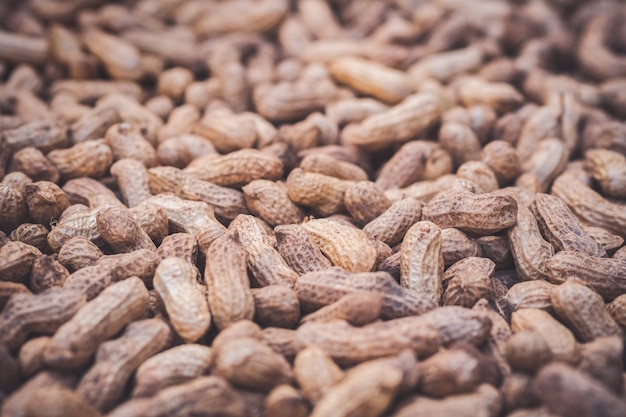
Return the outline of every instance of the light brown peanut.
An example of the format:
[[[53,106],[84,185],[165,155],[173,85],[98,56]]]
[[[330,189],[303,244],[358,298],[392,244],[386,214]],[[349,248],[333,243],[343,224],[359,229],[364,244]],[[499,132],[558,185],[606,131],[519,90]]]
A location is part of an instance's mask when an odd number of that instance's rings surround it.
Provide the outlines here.
[[[392,204],[387,197],[383,194],[383,190],[379,186],[372,182],[368,181],[360,181],[354,183],[345,190],[344,199],[344,203],[347,210],[353,218],[362,223],[367,223],[373,220],[387,210]]]
[[[217,327],[222,330],[240,319],[252,319],[254,315],[254,302],[251,292],[246,268],[247,262],[247,252],[239,241],[236,233],[230,232],[216,239],[210,247],[206,255],[207,259],[205,271],[205,279],[208,289],[208,299],[210,311]]]
[[[343,130],[341,135],[344,141],[371,151],[378,150],[396,144],[404,142],[427,131],[440,116],[442,111],[442,107],[439,98],[433,93],[426,91],[408,96],[400,103],[386,111],[369,116],[359,123],[354,125],[350,125]]]
[[[434,223],[427,221],[420,221],[411,226],[406,233],[402,242],[400,253],[400,281],[402,286],[426,296],[438,305],[442,292],[442,279],[444,266],[441,231]]]
[[[514,332],[525,331],[534,331],[541,335],[549,347],[553,358],[564,362],[575,363],[579,358],[580,353],[578,345],[571,331],[566,327],[557,321],[548,313],[542,310],[531,308],[525,308],[513,312],[511,319],[511,326]]]
[[[102,341],[115,334],[128,323],[142,315],[145,310],[148,299],[148,292],[141,280],[137,278],[131,278],[112,285],[103,291],[100,295],[79,309],[74,316],[57,330],[44,353],[44,361],[47,365],[57,368],[75,369],[87,363]]]
[[[85,304],[86,300],[83,295],[75,291],[70,291],[57,288],[52,288],[38,295],[26,294],[14,294],[5,306],[0,315],[1,343],[11,349],[17,349],[27,338],[32,333],[38,333],[51,334],[73,317],[76,312]]]
[[[278,251],[290,267],[297,273],[301,275],[310,272],[320,271],[328,268],[332,266],[331,262],[322,254],[319,248],[306,230],[301,225],[292,224],[276,226],[274,230],[276,237]]]
[[[24,411],[24,415],[30,417],[44,416],[57,417],[65,416],[70,417],[76,417],[80,416],[91,417],[99,417],[100,413],[79,394],[66,388],[53,386],[54,387],[42,387],[33,392]]]
[[[435,308],[435,303],[427,297],[402,287],[388,274],[384,272],[364,273],[351,274],[339,267],[333,267],[323,271],[307,273],[301,276],[296,282],[295,288],[302,307],[306,312],[332,303],[337,301],[346,294],[363,291],[376,291],[382,294],[381,314],[383,318],[390,319],[420,314]]]
[[[210,325],[211,317],[206,299],[196,284],[197,269],[185,259],[170,257],[161,261],[154,274],[153,282],[155,290],[165,306],[169,320],[177,333],[187,342],[195,342],[207,332]]]
[[[311,415],[315,417],[326,416],[334,416],[341,417],[355,415],[374,417],[381,415],[389,406],[393,400],[399,388],[402,378],[402,372],[390,364],[379,362],[375,363],[367,363],[359,365],[350,371],[343,380],[338,383],[323,397],[319,401],[313,410]]]
[[[363,230],[370,238],[379,240],[391,246],[401,242],[403,238],[412,225],[421,219],[421,204],[418,200],[408,197],[396,202],[379,216],[364,226]]]
[[[376,259],[376,249],[363,231],[354,227],[346,226],[334,221],[326,219],[313,219],[306,222],[302,223],[302,227],[307,231],[315,243],[326,257],[335,265],[343,268],[350,272],[365,272],[373,270]]]
[[[596,409],[604,409],[607,416],[618,416],[626,412],[626,408],[622,402],[598,382],[564,364],[554,363],[543,368],[539,373],[535,382],[535,388],[537,393],[550,410],[558,414],[588,416],[594,416]]]
[[[265,287],[251,290],[254,299],[255,321],[266,327],[276,327],[293,328],[300,318],[300,305],[295,291],[284,285],[270,285]]]
[[[244,417],[246,413],[245,406],[241,398],[224,379],[214,376],[203,376],[188,382],[165,388],[152,397],[148,398],[139,398],[126,402],[112,410],[108,415],[116,417],[137,417],[141,416],[158,417],[165,417],[176,413],[189,414],[196,413],[200,414],[219,413],[236,417]]]
[[[275,226],[287,224],[300,223],[304,216],[302,210],[290,200],[287,192],[287,188],[281,183],[260,179],[253,181],[242,187],[246,204],[250,212],[266,221],[270,226]]]
[[[252,388],[257,390],[268,391],[278,385],[285,383],[290,383],[293,378],[293,371],[287,361],[279,354],[257,339],[243,337],[226,342],[215,352],[216,356],[214,364],[215,373],[222,376],[230,382],[237,386]]]
[[[344,180],[322,174],[311,172],[307,172],[299,168],[295,168],[288,176],[285,184],[287,189],[287,193],[289,197],[294,203],[312,208],[324,216],[335,214],[345,210],[344,202],[344,198],[346,191],[353,183],[352,181]]]
[[[590,342],[600,337],[609,336],[622,336],[622,330],[612,318],[605,307],[603,298],[592,290],[581,284],[571,281],[567,281],[552,290],[551,299],[553,307],[559,317],[568,325],[583,342]]]
[[[156,319],[139,320],[129,324],[119,338],[102,343],[96,352],[95,363],[84,375],[78,385],[77,392],[81,395],[91,404],[101,411],[108,411],[117,403],[123,394],[126,383],[137,368],[144,360],[165,348],[171,339],[171,332],[168,326],[162,320]]]
[[[297,342],[303,347],[318,346],[328,354],[339,364],[351,364],[364,362],[373,359],[396,354],[407,348],[411,349],[419,356],[428,356],[438,349],[440,341],[438,333],[430,324],[418,317],[408,317],[385,322],[372,323],[362,327],[354,327],[342,320],[327,322],[310,322],[297,329]]]
[[[310,346],[300,351],[296,357],[294,363],[294,371],[296,379],[302,390],[303,395],[310,403],[314,405],[330,391],[344,376],[343,372],[333,361],[329,355],[320,348],[316,346]]]
[[[442,228],[453,227],[462,231],[481,234],[489,234],[515,225],[518,205],[513,197],[497,193],[473,194],[465,190],[452,190],[443,193],[431,200],[422,210],[422,220],[430,221]]]
[[[622,288],[626,282],[623,277],[626,266],[626,260],[613,258],[599,258],[586,255],[577,252],[563,251],[555,255],[547,261],[546,267],[549,272],[551,281],[559,283],[565,282],[568,278],[572,278],[591,288],[608,301],[612,300],[623,293]]]
[[[155,395],[163,389],[169,386],[181,384],[200,376],[208,371],[212,358],[212,352],[211,348],[205,346],[194,344],[185,344],[168,349],[149,358],[142,363],[137,369],[134,379],[135,382],[132,394],[133,398],[151,397]]]
[[[320,321],[324,322],[336,320],[345,320],[351,324],[357,326],[364,325],[373,322],[379,318],[382,305],[382,295],[377,292],[357,292],[345,295],[335,302],[316,311],[302,318],[301,323]]]
[[[482,384],[473,392],[466,394],[455,395],[442,399],[434,399],[423,396],[414,397],[397,411],[393,414],[393,417],[423,417],[435,415],[444,417],[461,416],[470,416],[479,415],[491,417],[497,415],[500,408],[500,397],[498,392],[493,386],[486,384]]]

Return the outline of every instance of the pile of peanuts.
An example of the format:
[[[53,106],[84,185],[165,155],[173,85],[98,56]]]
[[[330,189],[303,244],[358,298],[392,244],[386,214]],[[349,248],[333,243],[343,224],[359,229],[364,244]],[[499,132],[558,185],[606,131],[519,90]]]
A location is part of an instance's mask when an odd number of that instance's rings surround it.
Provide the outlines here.
[[[1,417],[380,417],[617,417],[626,415],[624,335],[626,315],[626,3],[607,0],[223,0],[5,0],[0,3],[0,399]]]

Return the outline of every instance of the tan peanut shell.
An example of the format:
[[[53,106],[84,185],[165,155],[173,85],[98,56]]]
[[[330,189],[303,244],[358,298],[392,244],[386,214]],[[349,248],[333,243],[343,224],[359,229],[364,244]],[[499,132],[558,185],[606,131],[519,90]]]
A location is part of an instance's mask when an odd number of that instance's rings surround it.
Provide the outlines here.
[[[583,342],[590,342],[600,337],[609,336],[622,336],[622,330],[609,314],[605,306],[602,297],[584,285],[571,281],[568,281],[556,287],[552,292],[551,297],[552,305],[557,314],[575,333]]]
[[[343,371],[339,368],[325,351],[316,346],[310,346],[300,351],[296,357],[294,363],[294,369],[295,377],[302,390],[303,395],[310,403],[314,405],[338,383],[344,376]]]
[[[226,342],[217,349],[214,365],[215,373],[222,376],[235,385],[264,391],[268,391],[279,384],[290,383],[293,378],[293,371],[287,361],[282,356],[260,341],[256,339],[244,337]]]
[[[441,115],[442,107],[439,98],[430,92],[421,92],[407,96],[402,102],[387,110],[368,117],[359,123],[345,128],[342,132],[342,138],[348,143],[370,151],[379,150],[396,144],[405,142],[414,137],[421,134],[431,127]]]
[[[357,326],[364,325],[375,321],[379,318],[382,305],[382,295],[377,292],[356,292],[344,296],[334,303],[324,307],[302,318],[301,323],[316,321],[330,321],[338,319],[345,320],[351,324]]]
[[[52,338],[48,347],[44,353],[44,360],[47,365],[57,368],[66,369],[75,369],[87,363],[102,341],[115,334],[128,323],[141,316],[145,310],[148,299],[148,292],[141,280],[137,278],[131,278],[115,284],[106,289],[96,298],[82,307],[72,318],[59,328]]]
[[[556,251],[572,251],[581,252],[591,256],[602,257],[606,256],[606,252],[594,240],[587,236],[579,221],[571,212],[565,203],[557,197],[542,193],[538,193],[535,197],[533,204],[531,208],[540,228],[547,239],[554,247]]]
[[[421,204],[419,201],[409,197],[395,202],[392,206],[379,216],[364,226],[363,230],[370,238],[377,239],[391,246],[401,242],[404,236],[412,225],[420,219],[421,215]]]
[[[276,237],[278,251],[290,267],[297,273],[301,275],[309,272],[313,272],[326,269],[333,265],[322,253],[304,227],[296,224],[289,225],[284,225],[276,226],[274,230]]]
[[[195,342],[206,333],[210,325],[211,317],[206,299],[198,287],[196,281],[197,269],[185,259],[169,257],[161,261],[154,274],[153,283],[155,290],[165,306],[169,320],[177,333],[187,342]]]
[[[214,241],[206,255],[207,259],[205,270],[205,279],[208,289],[208,301],[211,314],[218,328],[223,329],[241,319],[252,319],[254,315],[254,301],[251,293],[247,272],[247,252],[238,240],[237,235],[231,232],[224,235]]]
[[[160,390],[173,385],[177,385],[191,380],[200,376],[208,371],[212,358],[212,349],[203,345],[193,344],[185,344],[165,350],[151,357],[146,360],[138,367],[134,377],[134,387],[132,393],[133,398],[149,397],[157,394]]]
[[[104,411],[111,409],[120,399],[124,392],[124,388],[131,375],[144,360],[165,348],[171,339],[171,332],[167,324],[159,319],[140,320],[129,324],[119,338],[102,343],[97,351],[94,365],[85,373],[77,387],[77,392],[98,409]]]
[[[402,286],[426,296],[431,300],[438,304],[442,293],[442,280],[444,265],[442,246],[441,230],[434,223],[427,221],[420,221],[411,226],[404,236],[400,251],[400,281]]]
[[[525,331],[534,331],[541,335],[549,346],[552,356],[557,360],[573,363],[577,361],[579,357],[579,348],[574,336],[570,330],[551,316],[550,314],[542,310],[531,308],[526,308],[515,311],[512,315],[511,320],[511,326],[514,332]]]
[[[518,206],[515,200],[510,196],[497,193],[473,194],[466,191],[444,192],[432,200],[422,209],[422,220],[430,221],[442,228],[454,227],[462,231],[480,234],[489,234],[515,225]]]
[[[346,294],[363,291],[376,291],[382,294],[381,316],[386,319],[390,319],[420,314],[435,308],[436,304],[427,297],[402,287],[388,274],[384,272],[376,272],[351,274],[339,267],[333,267],[326,270],[302,275],[297,281],[295,287],[302,309],[310,311],[337,301]]]
[[[251,290],[254,299],[255,321],[265,327],[276,327],[293,328],[300,318],[300,304],[296,292],[289,287],[284,285],[270,285],[265,287]]]
[[[353,369],[318,402],[310,415],[315,417],[328,416],[334,416],[341,417],[359,415],[371,417],[380,415],[392,402],[399,388],[402,378],[402,373],[398,368],[386,363],[379,362],[361,364]]]
[[[326,175],[313,172],[307,172],[299,168],[295,168],[288,176],[285,184],[289,198],[296,204],[305,206],[313,209],[323,216],[327,216],[345,211],[344,198],[347,189],[352,185],[352,181],[344,180]]]
[[[343,225],[328,219],[313,219],[306,222],[302,223],[302,227],[306,230],[325,256],[335,265],[344,268],[350,272],[365,272],[373,270],[376,259],[376,249],[362,230],[352,227]]]
[[[17,349],[27,338],[32,333],[52,334],[72,317],[85,304],[86,300],[84,296],[76,291],[69,291],[58,288],[52,288],[37,295],[25,293],[21,294],[14,294],[9,300],[0,314],[0,342],[10,349]]]
[[[302,209],[293,203],[289,198],[286,187],[282,184],[266,180],[259,179],[253,181],[242,187],[246,204],[250,212],[266,221],[269,225],[276,226],[286,224],[300,223],[304,216]]]
[[[312,346],[318,346],[328,354],[339,364],[351,364],[364,362],[373,359],[396,354],[407,348],[411,349],[419,356],[428,356],[438,349],[440,341],[438,333],[433,326],[418,317],[407,317],[386,322],[373,323],[362,327],[354,327],[342,320],[337,320],[329,322],[311,322],[299,327],[296,333],[299,345],[303,347]]]
[[[367,223],[373,220],[387,210],[392,204],[384,194],[382,189],[374,183],[369,181],[360,181],[353,184],[345,190],[344,198],[344,202],[346,209],[351,216],[359,222],[363,223]]]

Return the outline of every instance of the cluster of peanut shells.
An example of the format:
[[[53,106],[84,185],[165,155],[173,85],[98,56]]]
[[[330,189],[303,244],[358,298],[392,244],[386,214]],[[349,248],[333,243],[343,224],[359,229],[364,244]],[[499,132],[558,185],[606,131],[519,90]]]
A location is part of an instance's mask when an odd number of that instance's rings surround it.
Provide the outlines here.
[[[0,401],[1,416],[359,417],[405,416],[565,417],[626,415],[624,340],[626,314],[626,6],[618,1],[297,0],[125,0],[110,3],[100,0],[7,0],[0,4]]]

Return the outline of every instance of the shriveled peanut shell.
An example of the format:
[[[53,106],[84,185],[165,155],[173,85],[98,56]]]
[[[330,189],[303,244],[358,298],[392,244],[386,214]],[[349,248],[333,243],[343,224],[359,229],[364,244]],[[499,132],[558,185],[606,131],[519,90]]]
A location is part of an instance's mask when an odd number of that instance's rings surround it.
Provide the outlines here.
[[[189,262],[180,258],[171,257],[162,260],[155,272],[153,282],[155,290],[163,302],[170,321],[176,332],[187,342],[194,342],[206,333],[210,326],[211,318],[206,299],[198,287],[196,281],[197,269]]]
[[[439,228],[434,223],[427,221],[421,221],[414,224],[405,234],[400,251],[401,273],[401,286],[425,295],[436,303],[440,300],[442,292],[442,279],[444,267],[441,232]]]
[[[15,241],[6,244],[0,248],[0,277],[2,277],[2,281],[23,282],[29,277],[32,266],[36,258],[42,256],[42,253],[35,247],[19,241]]]
[[[33,183],[24,185],[23,193],[29,212],[30,218],[36,223],[42,224],[47,226],[60,217],[64,210],[71,205],[66,194],[59,186],[51,182],[45,181],[40,181]]]
[[[70,274],[66,268],[51,256],[44,255],[35,259],[32,265],[29,279],[30,287],[34,293],[40,293],[50,288],[63,286],[64,281]]]

